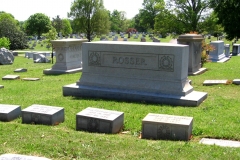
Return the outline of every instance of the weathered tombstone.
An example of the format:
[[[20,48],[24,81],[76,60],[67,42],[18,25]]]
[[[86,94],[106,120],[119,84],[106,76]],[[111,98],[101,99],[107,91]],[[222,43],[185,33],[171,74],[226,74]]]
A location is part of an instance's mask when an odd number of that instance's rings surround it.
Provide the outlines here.
[[[13,56],[18,56],[18,52],[16,51],[11,52],[13,53]]]
[[[141,42],[146,42],[146,38],[145,37],[141,37]]]
[[[0,48],[0,65],[6,65],[13,64],[14,60],[14,57],[11,51],[5,48]]]
[[[233,44],[232,52],[232,56],[237,56],[239,54],[240,44]]]
[[[211,60],[213,62],[225,62],[229,60],[229,58],[225,56],[224,51],[224,42],[222,41],[213,41],[209,43],[212,45],[213,45],[214,49],[213,51],[209,51],[209,60]]]
[[[62,40],[57,40],[51,41],[53,46],[54,46],[56,54],[56,62],[52,67],[51,69],[45,69],[43,72],[44,74],[49,75],[53,75],[71,73],[80,72],[82,69],[82,43],[89,41],[86,39],[66,39]]]
[[[80,130],[92,132],[107,133],[117,133],[122,129],[124,121],[124,114],[123,112],[108,110],[95,108],[89,107],[76,114],[76,130]]]
[[[60,123],[64,122],[64,108],[60,107],[50,106],[34,104],[30,106],[29,107],[22,110],[22,123],[29,124],[35,124],[52,125],[57,125]]]
[[[161,41],[153,37],[153,42],[159,42]]]
[[[27,69],[23,68],[19,68],[15,70],[13,71],[15,72],[27,72]]]
[[[0,121],[3,121],[8,122],[13,120],[21,116],[21,107],[18,105],[12,105],[4,104],[0,104]]]
[[[100,41],[99,42],[83,43],[83,69],[81,79],[76,83],[64,86],[63,87],[63,95],[66,96],[89,97],[94,97],[110,99],[115,99],[135,101],[140,101],[188,106],[198,106],[203,100],[207,98],[207,93],[201,92],[193,91],[193,87],[189,84],[187,70],[188,65],[189,47],[185,45],[162,43],[158,43],[148,42],[144,43],[138,42],[130,42],[126,43],[121,41],[116,42],[112,41],[108,42]]]
[[[124,41],[128,41],[128,40],[125,36],[123,40]]]
[[[4,154],[0,155],[0,160],[50,160],[50,159],[43,157],[30,156],[17,154]]]
[[[174,140],[182,140],[187,141],[191,138],[193,122],[193,117],[177,116],[173,115],[159,114],[149,113],[142,121],[142,138],[147,139],[155,139]]]
[[[203,85],[208,86],[213,85],[224,84],[228,84],[228,80],[205,80],[203,83]]]
[[[20,79],[20,76],[18,75],[7,75],[3,77],[2,76],[2,80],[11,80]]]
[[[28,59],[33,58],[33,56],[34,52],[27,52],[27,57]]]
[[[41,79],[39,78],[22,78],[22,80],[27,81],[37,81]]]
[[[138,39],[138,36],[134,36],[134,39]]]
[[[206,138],[202,138],[199,143],[204,144],[211,145],[215,145],[225,147],[240,147],[240,142],[238,141],[227,140],[221,139],[214,139]]]
[[[115,36],[113,39],[113,41],[118,41],[118,36]]]
[[[225,47],[225,55],[226,57],[230,57],[230,46],[231,45],[227,44],[223,47]]]
[[[36,55],[35,59],[36,58],[34,61],[34,63],[49,63],[50,61],[50,60],[46,58],[43,54],[38,54],[38,53],[34,55]]]
[[[0,89],[3,88],[5,87],[2,85],[0,85]]]
[[[180,35],[177,41],[178,44],[182,44],[189,45],[189,52],[188,69],[188,75],[197,75],[202,73],[206,71],[208,69],[204,68],[201,68],[201,58],[202,46],[202,42],[204,38],[200,35],[196,34],[183,34],[185,35]]]

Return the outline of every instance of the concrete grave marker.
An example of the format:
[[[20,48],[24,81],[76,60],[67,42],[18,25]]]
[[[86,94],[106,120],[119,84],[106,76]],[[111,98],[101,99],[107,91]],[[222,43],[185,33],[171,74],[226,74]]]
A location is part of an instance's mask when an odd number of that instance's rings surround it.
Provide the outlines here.
[[[225,84],[229,83],[228,82],[228,80],[205,80],[203,83],[203,85],[209,86],[212,85]]]
[[[55,49],[56,53],[56,62],[52,67],[51,69],[45,69],[43,72],[44,74],[49,75],[56,75],[60,74],[73,73],[82,71],[82,44],[83,42],[87,42],[89,40],[83,39],[65,39],[61,40],[57,40],[51,41],[51,42]]]
[[[213,51],[209,51],[209,60],[211,60],[213,62],[225,62],[229,60],[229,58],[225,56],[224,49],[224,42],[222,41],[213,41],[209,43],[214,46],[214,50]]]
[[[187,141],[191,138],[193,121],[193,117],[177,116],[172,115],[160,114],[149,113],[142,121],[142,138],[151,139],[156,139],[175,140],[182,140]]]
[[[237,56],[240,52],[239,53],[240,48],[240,44],[233,44],[232,51],[232,56]]]
[[[0,89],[3,88],[5,87],[2,85],[0,85]]]
[[[189,49],[187,45],[148,42],[144,43],[139,42],[109,41],[108,42],[100,41],[99,42],[83,43],[83,70],[80,80],[73,84],[63,86],[63,95],[66,96],[87,97],[98,98],[138,101],[188,106],[198,106],[203,100],[207,98],[207,93],[194,91],[188,80],[188,69],[187,71],[188,63]]]
[[[240,79],[234,79],[233,82],[233,84],[240,85]]]
[[[50,106],[34,104],[28,107],[23,110],[22,111],[22,123],[31,124],[35,124],[52,125],[56,125],[60,123],[64,122],[64,108],[60,107]]]
[[[31,156],[16,154],[3,154],[1,155],[0,156],[0,160],[52,160],[44,157],[42,157]]]
[[[80,130],[92,132],[107,133],[117,133],[122,129],[124,120],[124,114],[123,112],[108,110],[95,108],[89,107],[76,114],[76,130]]]
[[[7,121],[5,122],[11,121],[19,117],[20,115],[21,117],[21,107],[18,105],[12,105],[4,104],[0,104],[0,121]]]
[[[22,78],[22,80],[29,81],[37,81],[41,79],[39,78]]]
[[[11,80],[20,79],[20,76],[18,75],[7,75],[3,77],[2,76],[2,80]]]
[[[240,147],[240,143],[239,141],[225,140],[220,139],[216,139],[202,138],[200,141],[200,143],[210,145],[215,145],[225,147]]]
[[[15,70],[13,71],[15,72],[27,72],[27,69],[23,68],[19,68]]]

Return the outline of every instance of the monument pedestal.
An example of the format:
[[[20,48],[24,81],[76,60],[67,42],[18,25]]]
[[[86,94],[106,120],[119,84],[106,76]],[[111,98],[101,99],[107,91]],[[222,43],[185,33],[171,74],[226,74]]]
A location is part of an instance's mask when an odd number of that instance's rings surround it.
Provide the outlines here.
[[[214,50],[209,52],[209,60],[211,60],[213,62],[225,62],[229,60],[229,57],[226,57],[226,56],[224,52],[224,42],[222,41],[213,41],[209,43],[214,46]]]
[[[188,70],[188,75],[197,75],[202,73],[206,71],[208,69],[204,68],[201,68],[201,54],[202,50],[201,48],[202,42],[204,38],[200,35],[194,34],[183,34],[185,35],[180,35],[178,39],[177,40],[178,44],[190,45],[189,46],[189,53]]]
[[[49,75],[54,75],[79,72],[82,70],[82,44],[83,42],[87,42],[87,40],[79,39],[64,39],[62,40],[57,40],[51,41],[52,44],[55,49],[56,58],[56,62],[52,67],[51,69],[45,69],[43,72],[44,74]]]
[[[147,43],[135,42],[118,42],[114,41],[110,42],[100,42],[83,43],[83,69],[81,77],[77,83],[63,86],[63,95],[66,96],[87,97],[135,101],[139,101],[185,106],[198,106],[207,97],[207,93],[193,91],[193,87],[189,84],[187,67],[188,67],[189,46],[184,45],[164,43],[145,42]]]

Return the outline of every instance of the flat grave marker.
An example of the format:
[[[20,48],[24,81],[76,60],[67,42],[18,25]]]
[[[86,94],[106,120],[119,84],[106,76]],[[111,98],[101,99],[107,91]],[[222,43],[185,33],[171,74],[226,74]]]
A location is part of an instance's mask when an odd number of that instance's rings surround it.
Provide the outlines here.
[[[233,84],[240,85],[240,79],[234,79],[233,82]]]
[[[199,143],[210,145],[215,145],[225,147],[240,147],[240,143],[239,141],[225,140],[220,139],[216,139],[202,138]]]
[[[20,79],[20,76],[18,75],[7,75],[3,77],[2,76],[2,80],[11,80]]]
[[[0,160],[52,160],[44,157],[42,157],[31,156],[16,154],[3,154],[1,155],[0,156]]]
[[[41,79],[39,78],[22,78],[22,80],[27,81],[37,81]]]
[[[213,85],[224,84],[228,84],[228,80],[205,80],[203,83],[203,85],[208,86]]]
[[[182,140],[187,141],[191,138],[193,121],[193,117],[177,116],[173,115],[159,114],[149,113],[142,121],[142,138],[147,139],[155,139],[174,140]]]
[[[20,115],[21,117],[21,107],[18,105],[1,104],[0,104],[0,121],[3,121],[8,122],[13,120],[19,117]]]
[[[76,114],[76,130],[80,130],[92,132],[107,133],[117,133],[122,129],[123,125],[124,118],[124,114],[123,112],[108,110],[95,108],[89,107]]]
[[[27,72],[27,69],[23,68],[19,68],[15,70],[13,71],[15,72]]]
[[[22,111],[22,123],[31,124],[35,124],[52,125],[56,125],[60,123],[64,122],[64,108],[60,107],[50,106],[34,104],[28,107],[23,110]]]

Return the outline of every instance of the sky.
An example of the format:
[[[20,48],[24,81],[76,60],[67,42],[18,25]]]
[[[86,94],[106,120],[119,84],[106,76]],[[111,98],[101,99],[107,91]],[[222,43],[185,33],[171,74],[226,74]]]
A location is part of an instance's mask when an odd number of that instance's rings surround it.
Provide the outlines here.
[[[60,15],[60,18],[67,18],[67,13],[71,11],[70,10],[71,4],[74,0],[0,0],[0,11],[4,11],[8,13],[11,13],[15,18],[16,19],[20,21],[24,21],[26,20],[32,15],[36,13],[43,13],[52,19],[58,15]],[[115,9],[119,11],[125,11],[126,13],[126,17],[129,19],[133,18],[136,14],[138,14],[139,10],[142,6],[142,4],[143,0],[102,0],[104,1],[104,5],[106,9],[111,11],[111,12]]]

